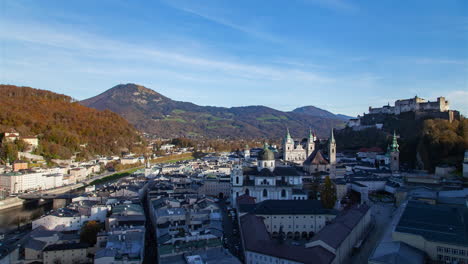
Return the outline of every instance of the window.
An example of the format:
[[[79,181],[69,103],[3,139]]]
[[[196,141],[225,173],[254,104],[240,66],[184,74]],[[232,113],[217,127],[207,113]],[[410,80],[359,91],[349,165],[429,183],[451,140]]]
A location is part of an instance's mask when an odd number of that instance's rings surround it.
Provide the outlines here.
[[[268,193],[266,189],[264,189],[263,192],[263,197],[267,197],[268,195]]]
[[[236,184],[239,184],[239,177],[236,177]]]
[[[283,189],[281,191],[281,197],[286,197],[286,191],[287,190]]]
[[[250,195],[250,190],[247,188],[245,191],[246,196],[247,195]]]

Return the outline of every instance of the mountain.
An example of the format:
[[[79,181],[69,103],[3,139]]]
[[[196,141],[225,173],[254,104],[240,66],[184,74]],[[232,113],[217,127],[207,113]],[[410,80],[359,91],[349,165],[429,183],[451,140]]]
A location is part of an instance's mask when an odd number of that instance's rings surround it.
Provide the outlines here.
[[[309,127],[317,131],[318,135],[327,136],[331,128],[343,126],[343,121],[334,117],[322,117],[312,116],[304,113],[284,112],[263,106],[227,107],[200,106],[189,102],[175,101],[143,86],[132,84],[120,84],[94,97],[81,101],[83,105],[101,110],[108,109],[119,114],[125,118],[137,128],[145,132],[166,138],[184,136],[190,137],[227,138],[278,138],[284,135],[286,128],[290,129],[293,136],[301,137],[306,136]]]
[[[357,117],[354,117],[346,115],[340,114],[336,114],[336,117],[345,121],[347,121],[351,119],[355,119]]]
[[[35,152],[49,159],[54,158],[68,159],[78,151],[82,157],[97,154],[119,154],[124,149],[130,149],[141,140],[138,131],[122,117],[110,111],[101,111],[81,105],[68,96],[54,93],[49,91],[10,85],[0,85],[0,133],[14,129],[22,136],[39,136],[39,147]],[[0,158],[6,159],[7,148],[11,150],[20,150],[21,146],[17,141],[18,146],[6,146],[9,144],[2,144],[0,151]]]
[[[312,116],[325,118],[336,119],[346,121],[353,118],[353,117],[348,116],[340,114],[334,114],[326,110],[321,109],[314,106],[304,106],[295,109],[291,112],[306,114]]]

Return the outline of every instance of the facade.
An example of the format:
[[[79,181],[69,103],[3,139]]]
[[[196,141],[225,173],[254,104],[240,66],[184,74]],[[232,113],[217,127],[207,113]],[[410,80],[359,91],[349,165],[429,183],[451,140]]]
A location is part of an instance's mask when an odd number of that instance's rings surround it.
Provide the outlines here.
[[[302,164],[307,158],[315,149],[315,142],[316,138],[310,130],[308,137],[303,139],[300,141],[295,141],[291,136],[288,128],[286,136],[283,141],[283,160],[299,164]]]
[[[240,165],[235,166],[231,174],[231,200],[234,205],[236,202],[236,198],[244,194],[254,197],[258,203],[267,200],[293,200],[293,189],[302,189],[302,175],[293,167],[277,167],[274,155],[274,153],[269,149],[267,144],[265,144],[264,148],[259,154],[257,160],[257,166],[253,167],[243,167]]]
[[[49,171],[35,172],[28,172],[24,173],[16,172],[12,172],[0,175],[0,188],[10,193],[19,193],[32,190],[43,190],[50,189],[62,186],[65,184],[64,181],[63,174],[55,172],[54,170],[47,170]]]
[[[28,168],[28,163],[24,161],[18,160],[13,163],[13,171],[16,172],[22,170],[27,170]]]
[[[43,251],[43,264],[54,264],[59,263],[64,264],[87,263],[90,261],[87,256],[87,251],[88,245],[81,243],[66,243],[62,244],[56,244],[47,246]]]
[[[319,200],[267,200],[256,205],[254,209],[249,212],[262,218],[268,232],[273,238],[277,238],[282,231],[285,237],[290,239],[295,238],[301,238],[306,239],[311,238],[314,234],[318,232],[329,222],[335,218],[338,213],[338,211],[331,209],[324,209]]]
[[[198,192],[201,194],[210,196],[223,197],[229,197],[231,188],[230,179],[229,175],[225,177],[221,176],[211,175],[207,175],[203,181],[203,185],[199,188]]]

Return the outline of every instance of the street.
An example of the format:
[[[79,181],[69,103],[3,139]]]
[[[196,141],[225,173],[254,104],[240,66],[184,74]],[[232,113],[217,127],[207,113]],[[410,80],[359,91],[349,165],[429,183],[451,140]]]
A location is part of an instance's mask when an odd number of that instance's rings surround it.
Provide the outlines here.
[[[350,263],[356,264],[367,263],[370,256],[385,232],[388,226],[391,222],[391,217],[394,210],[393,204],[378,203],[374,203],[372,206],[372,219],[374,226],[372,230],[365,241],[361,247],[351,258]]]
[[[233,255],[237,257],[242,261],[243,257],[240,238],[239,227],[237,219],[237,213],[234,219],[230,216],[224,198],[219,203],[220,208],[222,212],[223,222],[224,239],[225,239],[224,245]]]

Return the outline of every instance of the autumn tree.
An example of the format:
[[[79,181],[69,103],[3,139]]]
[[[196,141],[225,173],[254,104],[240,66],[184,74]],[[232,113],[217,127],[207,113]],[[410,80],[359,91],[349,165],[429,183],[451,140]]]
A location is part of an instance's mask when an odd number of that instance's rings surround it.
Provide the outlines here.
[[[329,176],[326,176],[326,177],[323,183],[320,188],[321,198],[322,204],[324,208],[328,208],[329,209],[333,208],[335,204],[337,199],[336,194],[336,187],[332,181],[331,180]]]
[[[97,241],[97,235],[101,228],[100,224],[98,222],[94,221],[88,221],[82,228],[80,234],[80,242],[89,244],[90,245],[95,245]]]

